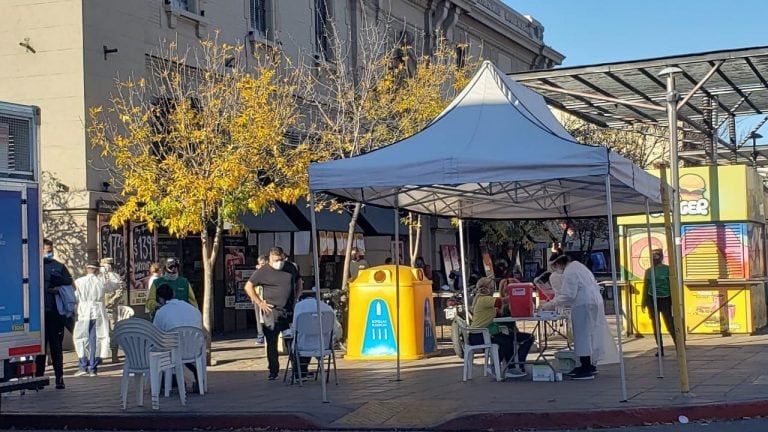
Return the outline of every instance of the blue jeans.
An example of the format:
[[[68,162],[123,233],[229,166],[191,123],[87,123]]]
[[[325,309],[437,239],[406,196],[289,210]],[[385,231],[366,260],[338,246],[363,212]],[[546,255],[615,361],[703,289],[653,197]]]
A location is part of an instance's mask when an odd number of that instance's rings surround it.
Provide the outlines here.
[[[92,373],[96,373],[98,364],[101,362],[101,358],[96,355],[97,348],[96,325],[96,320],[90,320],[88,326],[88,331],[89,335],[88,342],[88,357],[80,357],[78,366],[81,371]]]

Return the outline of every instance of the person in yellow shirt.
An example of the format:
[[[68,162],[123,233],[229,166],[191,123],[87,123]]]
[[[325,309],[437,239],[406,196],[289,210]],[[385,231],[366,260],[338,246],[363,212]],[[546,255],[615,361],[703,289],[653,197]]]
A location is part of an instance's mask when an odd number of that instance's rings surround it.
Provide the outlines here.
[[[169,285],[172,289],[174,293],[174,298],[178,300],[185,301],[199,309],[199,307],[194,292],[188,280],[179,274],[179,261],[175,258],[167,258],[165,266],[165,273],[153,281],[152,285],[149,289],[146,305],[146,309],[149,314],[153,315],[158,307],[158,303],[156,297],[156,291],[159,286],[163,284]]]

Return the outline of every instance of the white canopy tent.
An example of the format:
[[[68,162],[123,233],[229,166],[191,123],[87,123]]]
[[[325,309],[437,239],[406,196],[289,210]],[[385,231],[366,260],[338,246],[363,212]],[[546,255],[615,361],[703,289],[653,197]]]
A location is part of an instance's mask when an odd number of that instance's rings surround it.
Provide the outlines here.
[[[581,145],[575,141],[555,118],[540,95],[513,81],[489,62],[484,62],[475,76],[449,107],[423,130],[404,140],[357,157],[312,164],[308,173],[311,194],[322,192],[351,200],[395,209],[393,220],[397,227],[399,209],[434,215],[459,218],[462,268],[465,264],[462,223],[463,219],[545,219],[608,216],[646,213],[649,203],[651,210],[661,209],[660,180],[605,147]],[[610,242],[614,298],[618,299],[614,242]],[[621,361],[622,391],[626,401],[623,356]],[[464,285],[466,291],[466,272],[462,272]],[[621,319],[616,323],[621,337]],[[614,224],[609,224],[612,239]],[[399,315],[396,332],[399,337]],[[315,269],[319,266],[315,253]]]

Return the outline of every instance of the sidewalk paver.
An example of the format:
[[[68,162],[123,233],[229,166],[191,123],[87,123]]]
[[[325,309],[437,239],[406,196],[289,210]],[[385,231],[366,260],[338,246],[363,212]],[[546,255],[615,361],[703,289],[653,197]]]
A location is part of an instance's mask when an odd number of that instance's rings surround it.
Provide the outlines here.
[[[322,403],[319,382],[309,381],[302,387],[268,381],[263,348],[254,346],[250,338],[214,342],[213,357],[217,364],[209,369],[210,392],[204,396],[189,395],[186,407],[181,405],[177,395],[161,399],[160,410],[151,411],[147,385],[144,407],[136,407],[134,388],[129,391],[128,410],[122,411],[119,392],[120,365],[106,365],[98,377],[74,377],[74,355],[67,354],[67,389],[62,391],[52,389],[4,397],[1,403],[5,419],[18,415],[37,416],[78,415],[152,418],[152,422],[187,416],[225,416],[260,419],[267,423],[270,415],[296,415],[319,427],[342,428],[426,428],[472,418],[501,421],[509,414],[549,416],[610,410],[635,410],[652,407],[691,407],[704,404],[751,403],[768,400],[768,378],[763,361],[768,354],[768,336],[690,337],[688,344],[690,379],[693,397],[680,397],[674,349],[670,346],[663,361],[665,378],[659,380],[652,338],[630,339],[625,344],[628,401],[622,402],[618,365],[601,366],[599,376],[594,381],[533,382],[528,380],[497,383],[490,377],[483,377],[478,359],[473,380],[466,382],[461,381],[462,361],[446,349],[441,356],[418,361],[402,362],[401,381],[396,381],[395,361],[357,362],[339,360],[339,385],[328,384],[329,403]]]

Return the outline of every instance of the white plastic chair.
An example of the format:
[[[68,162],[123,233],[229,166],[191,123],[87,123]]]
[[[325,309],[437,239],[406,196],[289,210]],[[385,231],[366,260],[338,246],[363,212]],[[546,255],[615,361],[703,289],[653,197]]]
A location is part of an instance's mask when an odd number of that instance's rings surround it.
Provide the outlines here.
[[[202,395],[208,390],[206,357],[207,337],[206,332],[196,327],[184,326],[171,329],[179,334],[180,340],[181,358],[183,364],[194,363],[197,371],[197,375],[196,379],[199,387],[199,394]],[[171,385],[171,373],[164,373],[166,392],[169,392]]]
[[[487,376],[489,369],[494,373],[497,381],[502,381],[502,375],[499,358],[498,345],[491,343],[490,331],[486,328],[474,328],[462,327],[461,330],[463,335],[464,345],[463,382],[472,379],[472,373],[475,355],[481,352],[484,356],[483,369],[483,376]],[[483,338],[483,344],[470,345],[470,335],[481,334]]]
[[[137,381],[137,404],[143,407],[143,399],[144,381],[149,375],[153,409],[159,409],[159,398],[161,373],[168,371],[175,371],[180,382],[179,387],[179,394],[182,405],[186,405],[186,397],[180,351],[180,335],[174,332],[166,333],[160,331],[147,321],[139,318],[130,318],[117,323],[113,335],[113,343],[119,346],[125,354],[125,360],[121,385],[122,407],[126,410],[128,386],[132,374]]]
[[[293,379],[297,378],[291,367],[294,366],[299,374],[300,357],[313,357],[318,359],[318,367],[316,379],[320,368],[319,363],[327,358],[328,364],[326,370],[326,375],[324,378],[327,382],[330,376],[330,370],[332,365],[336,385],[338,385],[338,379],[336,365],[335,352],[333,348],[333,332],[335,321],[335,314],[331,311],[321,311],[322,316],[323,340],[326,347],[321,349],[320,342],[320,325],[317,312],[309,312],[300,314],[295,317],[295,328],[293,328],[292,354],[287,368],[292,375]],[[301,387],[302,381],[300,377],[298,381]]]

